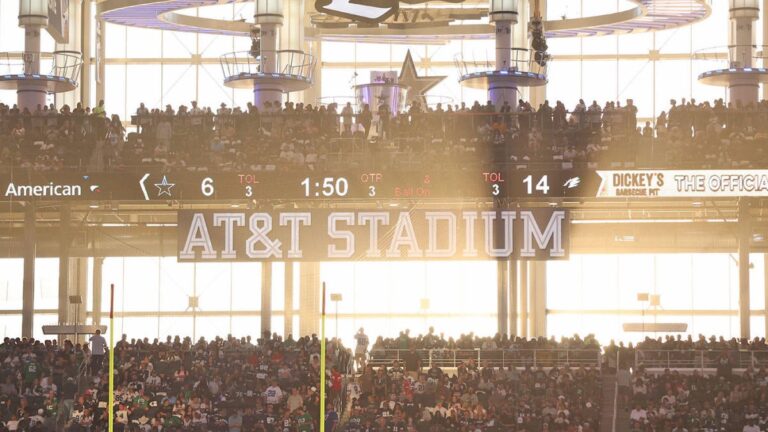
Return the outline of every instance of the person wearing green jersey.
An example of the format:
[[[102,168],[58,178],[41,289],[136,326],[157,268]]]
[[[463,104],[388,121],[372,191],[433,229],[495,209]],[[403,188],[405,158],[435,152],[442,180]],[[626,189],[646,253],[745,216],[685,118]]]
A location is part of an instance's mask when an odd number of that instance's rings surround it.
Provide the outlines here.
[[[40,366],[34,358],[27,362],[23,365],[24,389],[30,388],[33,384],[40,374]]]
[[[315,432],[314,420],[310,414],[305,411],[303,407],[301,407],[296,410],[296,416],[297,432]]]
[[[106,112],[104,104],[104,100],[100,100],[98,106],[93,108],[92,112],[94,116],[104,118],[106,117]]]
[[[135,406],[142,409],[142,410],[146,410],[148,406],[148,402],[147,398],[143,395],[143,391],[132,399],[132,404]]]

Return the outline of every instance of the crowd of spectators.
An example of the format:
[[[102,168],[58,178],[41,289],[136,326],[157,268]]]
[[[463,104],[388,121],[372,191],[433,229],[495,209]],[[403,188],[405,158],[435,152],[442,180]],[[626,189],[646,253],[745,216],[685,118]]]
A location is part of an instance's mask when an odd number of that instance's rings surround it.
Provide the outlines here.
[[[626,370],[637,364],[666,361],[668,366],[680,365],[710,366],[715,365],[720,362],[723,352],[729,353],[725,359],[732,364],[736,364],[751,360],[754,357],[744,357],[750,353],[756,353],[758,361],[768,361],[768,344],[765,338],[755,338],[751,340],[710,336],[709,339],[701,334],[695,339],[690,335],[684,339],[681,335],[669,336],[655,338],[647,337],[636,344],[610,341],[608,345],[604,347],[605,361],[609,368]],[[740,352],[743,358],[738,357]]]
[[[412,348],[421,350],[438,349],[480,349],[484,350],[509,349],[600,349],[600,345],[593,335],[588,335],[583,338],[578,335],[568,338],[564,337],[559,340],[544,337],[528,339],[519,337],[497,334],[493,337],[479,336],[472,333],[464,334],[455,339],[451,337],[446,338],[444,334],[437,334],[432,326],[427,333],[411,337],[410,330],[400,331],[398,338],[385,338],[381,336],[377,337],[372,347],[372,351],[391,349],[407,350]]]
[[[606,357],[617,351],[628,360],[619,362],[622,368],[628,369],[630,364],[636,366],[627,385],[628,413],[631,432],[664,430],[685,431],[734,431],[757,432],[768,430],[768,375],[766,371],[768,348],[765,338],[743,339],[700,336],[696,339],[668,336],[664,338],[648,338],[638,343],[635,347],[611,344],[606,348]],[[680,370],[667,367],[651,372],[650,368],[665,362],[669,362]],[[736,373],[734,369],[745,370]]]
[[[452,169],[470,162],[487,163],[492,161],[605,164],[622,163],[632,166],[751,167],[768,164],[768,154],[763,149],[768,138],[768,101],[753,105],[727,105],[721,100],[700,103],[683,99],[680,104],[671,100],[669,110],[662,112],[654,122],[638,127],[637,108],[632,101],[587,104],[582,100],[569,110],[560,100],[551,106],[548,100],[537,107],[521,100],[514,111],[508,104],[498,107],[481,103],[423,107],[414,102],[406,112],[390,113],[387,106],[354,108],[349,104],[341,108],[335,104],[319,106],[291,102],[266,104],[259,110],[250,103],[245,107],[200,108],[194,100],[187,106],[150,109],[141,104],[129,120],[107,115],[103,101],[96,108],[41,106],[31,112],[0,103],[0,164],[46,172],[72,166],[92,172],[152,167],[165,171],[192,170],[230,171],[245,170],[314,170],[330,167],[337,161],[347,167],[373,164],[380,167],[432,164]]]
[[[427,334],[412,338],[407,330],[394,339],[377,338],[370,355],[375,356],[377,351],[396,349],[404,352],[390,365],[374,368],[371,362],[346,385],[350,413],[343,429],[350,432],[387,431],[472,431],[598,431],[602,392],[600,368],[555,367],[546,369],[533,367],[493,366],[469,358],[450,368],[450,374],[436,363],[428,364],[416,350],[441,350],[478,349],[489,350],[588,348],[601,349],[592,336],[582,339],[577,336],[557,342],[546,338],[527,340],[523,338],[479,337],[469,334],[455,340],[436,335],[431,327]],[[368,343],[362,329],[356,336],[358,343]]]
[[[634,352],[667,352],[684,357],[690,352],[715,352],[714,361],[705,368],[682,366],[678,369],[653,369],[641,355],[633,365],[625,397],[627,423],[630,431],[734,431],[759,432],[768,429],[768,375],[766,358],[745,366],[734,359],[739,352],[768,353],[768,345],[763,337],[750,340],[680,337],[648,338],[634,346],[611,343],[603,348],[592,336],[556,339],[466,335],[449,339],[431,329],[425,335],[411,336],[407,329],[395,338],[376,337],[369,351],[400,350],[399,358],[385,365],[372,365],[363,354],[357,372],[353,371],[353,352],[334,339],[327,344],[327,388],[326,430],[355,432],[490,431],[598,431],[601,419],[605,376],[616,364],[592,367],[561,362],[552,367],[500,365],[469,357],[448,368],[425,360],[416,351],[431,350],[597,350],[607,360],[620,351],[634,359]],[[221,337],[211,341],[174,338],[129,340],[124,336],[115,346],[115,431],[135,431],[316,432],[319,428],[320,341],[316,336],[295,339],[265,334],[260,339]],[[108,399],[108,374],[106,364],[102,364],[103,340],[95,335],[90,344],[6,338],[0,346],[0,432],[23,431],[97,432],[106,430]],[[368,337],[360,328],[355,354],[368,351]]]
[[[168,337],[166,341],[128,340],[125,336],[115,347],[115,431],[149,431],[306,432],[319,430],[320,342],[316,336],[295,339],[267,335],[253,342],[250,337],[192,341]],[[0,431],[56,431],[89,432],[105,431],[107,423],[108,369],[95,363],[87,345],[76,344],[6,338],[0,348]],[[327,344],[327,365],[335,371],[346,371],[351,361],[351,352],[334,339]]]
[[[689,374],[668,370],[658,374],[649,374],[642,366],[633,374],[631,408],[629,419],[632,431],[658,431],[662,430],[681,431],[734,431],[755,432],[768,431],[768,374],[764,367],[758,370],[754,369],[750,366],[743,373],[735,374],[730,367],[718,367],[716,374],[705,374],[696,369]]]
[[[480,366],[470,359],[457,367],[455,373],[448,374],[436,365],[422,369],[420,363],[406,359],[402,363],[397,362],[391,367],[382,367],[375,370],[370,366],[347,387],[352,410],[344,430],[351,432],[375,431],[577,431],[587,432],[599,430],[601,390],[600,370],[587,368],[572,369],[568,367],[545,369],[527,367],[521,371],[513,367],[507,368]]]

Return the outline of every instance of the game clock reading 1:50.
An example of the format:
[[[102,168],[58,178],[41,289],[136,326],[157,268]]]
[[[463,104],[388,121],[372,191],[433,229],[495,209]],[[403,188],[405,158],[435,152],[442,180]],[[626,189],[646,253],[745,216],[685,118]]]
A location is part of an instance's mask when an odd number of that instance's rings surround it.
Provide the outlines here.
[[[299,184],[304,188],[303,192],[305,197],[344,197],[348,195],[349,191],[349,181],[344,177],[325,177],[321,179],[314,180],[309,177],[305,177]]]

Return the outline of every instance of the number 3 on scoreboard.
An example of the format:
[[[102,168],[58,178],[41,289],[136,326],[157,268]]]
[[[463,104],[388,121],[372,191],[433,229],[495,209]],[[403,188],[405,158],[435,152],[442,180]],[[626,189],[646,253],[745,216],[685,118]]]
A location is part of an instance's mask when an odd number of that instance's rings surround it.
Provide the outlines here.
[[[548,185],[548,175],[543,175],[539,180],[535,186],[535,190],[541,192],[545,195],[547,195],[550,188]],[[527,190],[527,194],[532,196],[533,192],[533,179],[531,175],[529,175],[522,180],[526,184]]]

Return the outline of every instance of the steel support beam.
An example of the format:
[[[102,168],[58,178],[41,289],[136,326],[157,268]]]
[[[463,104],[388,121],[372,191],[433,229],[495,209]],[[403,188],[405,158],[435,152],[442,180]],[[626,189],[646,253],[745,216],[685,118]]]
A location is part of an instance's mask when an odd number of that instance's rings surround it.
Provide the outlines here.
[[[32,337],[34,332],[35,281],[36,241],[36,226],[35,203],[28,202],[25,209],[24,218],[25,223],[24,228],[24,242],[23,255],[24,259],[23,270],[23,294],[22,317],[22,337]]]
[[[97,325],[101,324],[102,312],[102,300],[103,278],[103,267],[104,257],[96,257],[93,259],[92,278],[93,287],[92,306],[92,322]]]
[[[284,293],[285,298],[284,305],[284,339],[287,339],[289,335],[293,335],[293,309],[294,287],[294,262],[290,261],[286,261],[284,268]]]
[[[749,258],[750,249],[751,231],[749,212],[749,204],[746,199],[742,199],[739,203],[738,245],[739,296],[738,303],[739,309],[740,337],[749,339],[751,334],[750,327],[750,290],[749,269],[750,265]]]
[[[58,256],[59,260],[58,291],[58,323],[70,323],[68,310],[69,302],[68,298],[69,294],[70,276],[70,249],[71,243],[70,222],[71,212],[69,204],[62,204],[60,208],[60,225],[58,243],[59,241],[59,252]]]
[[[529,273],[529,309],[530,331],[531,337],[547,337],[546,295],[547,287],[546,269],[547,261],[529,261],[528,264],[530,268]]]
[[[508,296],[509,304],[508,310],[509,322],[509,336],[518,336],[518,268],[519,264],[518,260],[514,258],[510,258],[509,267],[508,265],[509,273],[508,279],[509,281],[509,292]]]
[[[497,332],[502,335],[508,334],[508,299],[509,273],[508,271],[509,261],[505,259],[497,261]]]
[[[261,336],[271,335],[272,301],[272,263],[268,262],[261,262],[261,311],[260,315],[261,323]]]
[[[317,262],[300,262],[300,332],[297,337],[319,334],[320,307],[321,301],[320,264]]]
[[[529,289],[528,266],[528,262],[521,260],[519,268],[519,291],[520,295],[519,302],[520,330],[520,336],[526,338],[529,336],[528,313],[529,308],[528,293]]]

